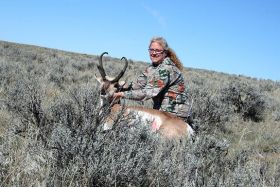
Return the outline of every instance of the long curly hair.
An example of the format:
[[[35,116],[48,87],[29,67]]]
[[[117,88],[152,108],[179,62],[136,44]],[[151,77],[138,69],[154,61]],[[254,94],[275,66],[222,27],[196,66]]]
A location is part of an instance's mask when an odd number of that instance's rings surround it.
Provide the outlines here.
[[[167,57],[169,57],[179,70],[183,70],[183,66],[180,60],[177,56],[173,49],[169,47],[167,41],[162,37],[153,37],[150,42],[150,43],[149,47],[153,42],[156,42],[161,45],[166,53]]]

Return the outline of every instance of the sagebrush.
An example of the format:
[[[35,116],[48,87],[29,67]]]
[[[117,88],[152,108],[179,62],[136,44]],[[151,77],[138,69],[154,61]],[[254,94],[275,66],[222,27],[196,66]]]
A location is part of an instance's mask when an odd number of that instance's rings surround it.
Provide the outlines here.
[[[193,101],[193,124],[196,128],[196,135],[192,140],[168,141],[153,133],[140,121],[129,127],[121,117],[116,123],[113,130],[103,132],[102,127],[104,114],[100,113],[99,98],[99,86],[94,77],[99,56],[73,53],[33,46],[22,45],[6,42],[0,42],[0,186],[7,186],[169,186],[280,186],[280,169],[279,165],[280,139],[280,119],[280,83],[269,80],[259,80],[243,76],[231,75],[209,71],[185,68],[184,72],[188,87],[189,96]],[[147,64],[143,62],[130,61],[125,80],[132,80]],[[114,75],[122,68],[122,62],[116,58],[106,57],[104,67]],[[139,103],[148,106],[148,103]]]

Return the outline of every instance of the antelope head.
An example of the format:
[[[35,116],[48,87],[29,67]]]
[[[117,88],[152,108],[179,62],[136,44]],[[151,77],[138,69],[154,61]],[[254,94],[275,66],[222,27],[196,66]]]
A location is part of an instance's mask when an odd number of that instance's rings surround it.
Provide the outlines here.
[[[100,90],[101,106],[103,106],[105,104],[110,104],[113,102],[115,103],[119,101],[114,101],[113,94],[116,92],[120,91],[120,90],[125,83],[124,81],[119,81],[120,79],[124,74],[127,68],[128,64],[127,58],[123,57],[120,59],[125,61],[125,64],[121,72],[114,78],[107,76],[103,67],[103,63],[102,59],[105,54],[109,54],[107,52],[103,52],[100,56],[99,61],[99,65],[97,65],[97,67],[101,76],[102,77],[96,78],[99,81],[101,89]]]

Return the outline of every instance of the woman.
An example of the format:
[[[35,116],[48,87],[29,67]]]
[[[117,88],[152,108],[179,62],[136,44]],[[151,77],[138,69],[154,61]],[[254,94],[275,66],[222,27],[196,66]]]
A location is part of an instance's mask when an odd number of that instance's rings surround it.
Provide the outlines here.
[[[120,92],[115,93],[113,97],[121,97],[123,98],[141,101],[152,99],[153,101],[153,108],[171,113],[177,116],[185,119],[189,117],[191,112],[191,108],[188,99],[185,88],[184,78],[182,72],[183,67],[180,61],[173,50],[169,47],[165,39],[161,37],[154,37],[150,42],[149,49],[148,49],[150,57],[152,64],[146,68],[146,70],[140,75],[135,83],[132,83]]]

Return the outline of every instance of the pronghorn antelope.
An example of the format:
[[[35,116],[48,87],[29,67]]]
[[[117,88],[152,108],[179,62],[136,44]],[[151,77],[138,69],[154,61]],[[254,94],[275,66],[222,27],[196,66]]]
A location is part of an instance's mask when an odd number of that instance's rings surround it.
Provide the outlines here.
[[[100,95],[101,107],[106,103],[110,105],[110,110],[109,114],[105,117],[104,130],[111,129],[116,119],[116,114],[121,112],[122,110],[124,118],[128,117],[129,114],[133,113],[136,118],[140,118],[140,120],[149,121],[151,126],[151,130],[159,133],[164,137],[169,139],[186,137],[190,137],[194,132],[190,125],[174,115],[169,113],[153,109],[143,107],[135,106],[122,106],[118,104],[119,100],[112,97],[114,93],[120,91],[121,87],[124,85],[125,81],[119,81],[124,74],[128,65],[128,60],[124,57],[120,60],[124,60],[125,62],[124,68],[122,70],[115,78],[111,78],[107,76],[103,67],[103,63],[102,61],[103,55],[107,54],[109,53],[105,52],[100,55],[99,61],[99,65],[97,66],[100,73],[101,77],[96,79],[100,82],[101,89],[100,90]]]

